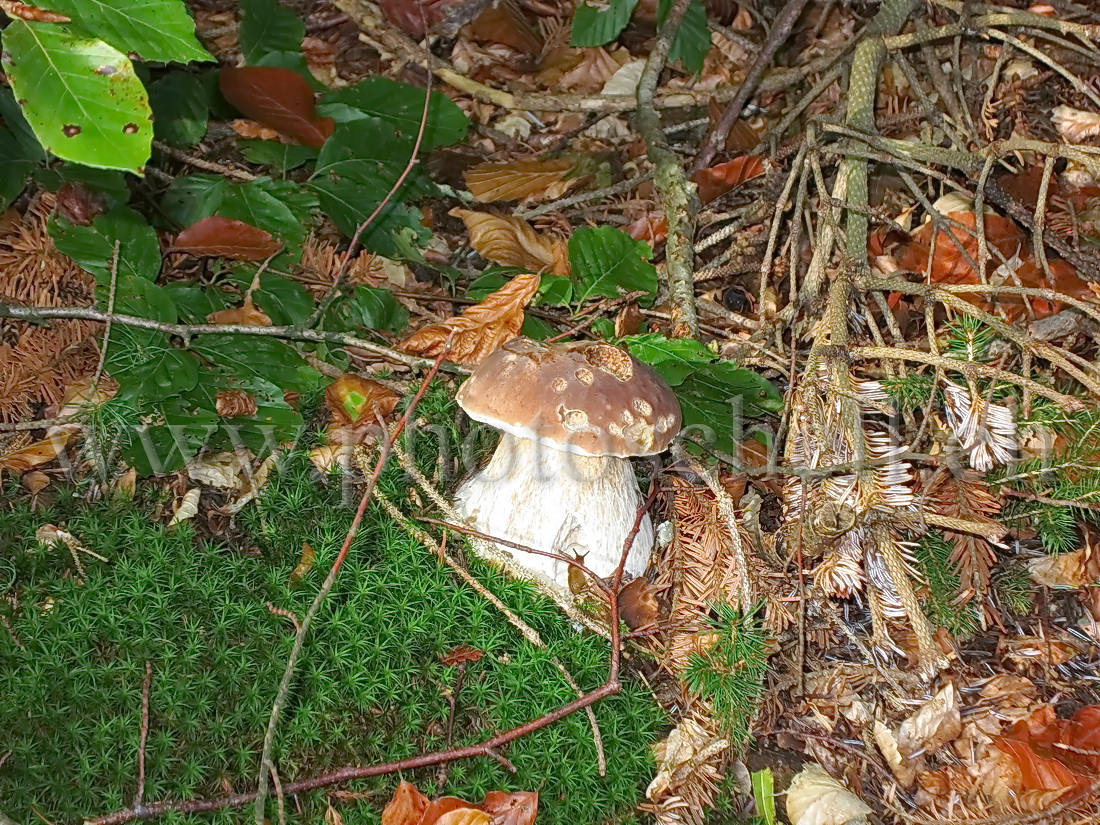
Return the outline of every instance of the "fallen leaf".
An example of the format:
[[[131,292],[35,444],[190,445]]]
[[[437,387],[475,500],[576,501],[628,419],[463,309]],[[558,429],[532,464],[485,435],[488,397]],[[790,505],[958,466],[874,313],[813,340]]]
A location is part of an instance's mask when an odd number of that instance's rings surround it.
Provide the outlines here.
[[[32,495],[36,495],[48,486],[51,480],[49,475],[43,472],[37,470],[33,470],[24,474],[21,479],[22,486],[29,491]]]
[[[763,160],[756,156],[743,155],[727,162],[699,170],[692,175],[692,181],[697,184],[700,201],[705,205],[743,183],[764,174],[766,170]]]
[[[78,182],[68,181],[57,190],[56,195],[55,211],[71,223],[80,226],[87,226],[91,225],[95,217],[107,210],[107,202],[103,194]]]
[[[49,462],[57,458],[65,448],[74,435],[79,431],[79,427],[71,426],[67,428],[58,428],[57,432],[45,439],[25,445],[5,453],[0,453],[0,471],[7,470],[20,475],[36,467]]]
[[[435,358],[446,350],[446,360],[468,366],[477,365],[503,344],[518,336],[523,322],[523,310],[538,289],[540,278],[537,274],[521,274],[514,277],[511,281],[476,305],[469,308],[462,314],[441,323],[429,325],[417,331],[398,346],[403,351]]]
[[[527,269],[538,272],[550,270],[559,275],[567,275],[569,271],[567,246],[562,240],[548,238],[539,234],[526,222],[510,216],[502,216],[459,208],[455,208],[448,213],[463,220],[469,234],[471,247],[486,259],[497,264]]]
[[[538,793],[530,791],[510,793],[498,791],[489,791],[478,807],[491,817],[492,825],[532,825],[536,817],[538,808]]]
[[[419,821],[417,825],[435,825],[445,815],[453,811],[465,809],[470,809],[470,803],[457,797],[445,796],[432,801]]]
[[[1100,113],[1086,111],[1063,105],[1058,105],[1052,110],[1051,120],[1063,138],[1069,143],[1079,143],[1089,138],[1100,135]]]
[[[445,666],[453,666],[465,663],[475,662],[484,656],[484,652],[461,643],[440,657],[440,662]]]
[[[793,779],[787,791],[786,809],[791,825],[865,825],[872,810],[843,784],[832,777],[817,763],[809,763]]]
[[[314,566],[315,558],[315,552],[308,542],[303,542],[301,556],[299,561],[288,577],[288,583],[291,588],[297,587]]]
[[[902,754],[911,759],[919,752],[933,753],[946,744],[955,740],[962,730],[958,693],[953,683],[950,683],[901,723],[897,736],[898,746]]]
[[[463,29],[465,34],[477,41],[504,44],[530,57],[537,57],[542,50],[543,41],[538,32],[516,0],[498,0],[491,4],[471,23]]]
[[[387,18],[407,33],[416,37],[423,37],[426,31],[444,20],[447,7],[463,2],[460,0],[420,0],[414,3],[407,0],[379,0],[379,7]]]
[[[574,169],[574,163],[567,158],[546,160],[520,160],[503,163],[481,163],[465,171],[466,186],[478,201],[484,202],[517,200],[524,201],[554,200],[563,196],[578,180],[565,177]]]
[[[172,244],[171,251],[182,252],[197,256],[215,256],[244,261],[262,261],[277,253],[283,246],[266,231],[242,221],[212,215],[180,231]]]
[[[74,556],[79,553],[84,554],[103,562],[108,562],[107,558],[91,550],[85,546],[70,532],[62,529],[53,524],[47,524],[38,528],[35,533],[35,540],[46,546],[61,544],[67,547]]]
[[[235,119],[230,122],[230,126],[235,134],[239,137],[247,139],[268,140],[284,143],[294,143],[295,141],[283,135],[275,129],[247,119]]]
[[[444,813],[434,821],[434,825],[489,825],[491,817],[483,811],[468,807],[462,807]]]
[[[265,313],[253,304],[250,297],[246,297],[243,303],[240,307],[229,308],[207,315],[207,322],[212,324],[237,325],[272,326],[272,321]]]
[[[219,489],[235,490],[243,484],[243,476],[250,464],[253,457],[251,452],[244,448],[232,452],[226,451],[209,454],[194,458],[184,466],[190,480],[197,484],[202,484]]]
[[[40,23],[66,23],[71,22],[71,18],[62,14],[22,3],[9,0],[0,0],[0,7],[9,17]]]
[[[335,422],[341,425],[354,424],[360,422],[375,422],[376,418],[388,416],[395,408],[400,399],[397,394],[379,382],[346,372],[326,387],[325,396],[326,406],[332,415]]]
[[[661,212],[650,212],[624,227],[624,231],[636,240],[642,240],[654,246],[665,240],[667,236],[667,217]]]
[[[1100,536],[1096,529],[1086,524],[1082,528],[1084,546],[1074,551],[1057,555],[1045,555],[1028,563],[1029,577],[1038,584],[1049,587],[1080,588],[1095,584],[1100,578]]]
[[[313,90],[302,76],[284,67],[225,67],[220,72],[219,87],[226,100],[245,115],[309,146],[320,148],[333,131],[335,123],[331,118],[320,118],[316,116]]]
[[[167,526],[171,527],[194,517],[198,512],[198,507],[201,496],[201,490],[198,488],[192,488],[186,492],[176,508]]]
[[[419,791],[412,783],[402,780],[399,784],[391,800],[385,807],[381,816],[381,825],[417,825],[430,804],[428,798]]]

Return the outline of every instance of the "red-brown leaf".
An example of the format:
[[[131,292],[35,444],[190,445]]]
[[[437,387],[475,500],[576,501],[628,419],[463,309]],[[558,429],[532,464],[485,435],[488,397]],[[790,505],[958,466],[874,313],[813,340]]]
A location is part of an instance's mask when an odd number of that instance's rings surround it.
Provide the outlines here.
[[[742,183],[764,174],[765,168],[763,160],[756,156],[743,155],[732,160],[706,169],[700,169],[691,176],[698,187],[700,201],[705,204],[726,193]]]
[[[172,247],[173,251],[183,252],[198,256],[216,256],[245,261],[261,261],[278,252],[282,246],[267,231],[238,220],[212,216],[203,219],[181,231],[176,237]]]
[[[319,148],[332,133],[335,122],[330,118],[316,117],[314,94],[307,81],[300,75],[290,70],[278,67],[226,67],[220,73],[220,89],[224,98],[245,115],[309,146]]]
[[[69,23],[72,19],[66,15],[33,6],[20,2],[6,2],[0,2],[0,8],[11,17],[34,22],[49,23]]]
[[[416,37],[423,37],[426,31],[444,20],[447,7],[462,2],[462,0],[395,0],[379,0],[379,6],[385,17],[407,33]]]
[[[421,793],[413,784],[403,780],[396,789],[393,797],[384,809],[381,818],[381,825],[417,825],[430,805],[428,798]]]
[[[509,793],[498,791],[489,791],[478,808],[492,816],[492,825],[532,825],[537,814],[538,804],[538,792],[523,792]]]

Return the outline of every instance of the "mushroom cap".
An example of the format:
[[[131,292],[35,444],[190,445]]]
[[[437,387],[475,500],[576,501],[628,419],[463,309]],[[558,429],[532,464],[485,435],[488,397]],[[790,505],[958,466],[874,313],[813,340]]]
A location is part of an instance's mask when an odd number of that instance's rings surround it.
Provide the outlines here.
[[[681,427],[681,411],[677,398],[666,382],[650,367],[623,350],[605,343],[587,342],[549,344],[518,337],[500,347],[481,363],[456,394],[458,403],[470,417],[520,438],[531,439],[554,449],[582,455],[627,457],[656,454],[666,449]]]

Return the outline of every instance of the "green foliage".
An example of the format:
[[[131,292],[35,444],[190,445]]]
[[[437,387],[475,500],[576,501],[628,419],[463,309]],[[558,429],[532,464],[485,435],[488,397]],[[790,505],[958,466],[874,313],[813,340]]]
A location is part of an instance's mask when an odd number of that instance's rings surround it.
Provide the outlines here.
[[[241,18],[239,33],[241,50],[247,65],[258,65],[262,58],[273,53],[299,53],[306,28],[298,15],[277,0],[243,0],[240,4]]]
[[[782,409],[782,396],[770,382],[751,370],[741,368],[730,362],[718,360],[716,355],[695,339],[668,339],[659,333],[625,337],[621,342],[635,357],[651,365],[675,390],[682,407],[684,428],[695,428],[704,440],[721,450],[732,452],[735,441],[740,438],[741,418],[774,413]]]
[[[776,825],[777,821],[775,801],[776,794],[774,786],[774,779],[770,767],[752,772],[751,779],[754,799],[757,810],[761,814],[760,818],[765,825]]]
[[[115,247],[118,244],[117,272],[120,278],[128,276],[138,279],[155,280],[161,270],[161,250],[155,231],[134,211],[126,207],[117,207],[97,216],[89,226],[75,225],[60,217],[52,217],[48,229],[57,249],[94,276],[99,286],[108,286]]]
[[[924,534],[916,546],[914,554],[928,585],[928,593],[922,601],[925,612],[933,623],[949,630],[954,637],[964,639],[973,635],[979,628],[978,605],[971,601],[962,605],[954,604],[959,592],[960,580],[951,561],[952,546],[938,531]]]
[[[56,156],[97,167],[140,171],[149,156],[153,131],[152,114],[145,89],[126,54],[102,41],[79,36],[63,26],[12,19],[3,33],[3,66],[30,125],[41,144]]]
[[[947,333],[944,343],[944,353],[950,357],[968,361],[983,362],[989,360],[989,349],[997,337],[996,332],[980,320],[966,314],[947,324]]]
[[[189,148],[199,143],[206,134],[212,94],[211,86],[200,76],[182,71],[172,71],[149,85],[148,90],[154,117],[154,133],[157,139],[177,148]]]
[[[1015,616],[1028,616],[1034,607],[1035,584],[1030,577],[1027,566],[1022,563],[1012,563],[996,568],[991,579],[993,597],[1000,607]]]
[[[254,781],[266,720],[294,635],[288,621],[267,611],[268,602],[303,617],[342,541],[352,514],[335,487],[321,486],[304,454],[287,455],[259,505],[241,513],[251,554],[199,540],[187,524],[168,531],[140,507],[115,501],[91,509],[69,491],[43,513],[15,504],[0,505],[0,556],[11,564],[0,571],[0,585],[19,596],[19,608],[3,607],[15,634],[0,633],[0,722],[9,754],[0,773],[0,793],[7,815],[28,823],[39,814],[53,822],[69,822],[128,805],[135,790],[142,684],[146,661],[153,669],[146,765],[146,800],[221,795],[222,780],[241,790]],[[524,584],[478,568],[491,590],[540,632],[548,647],[534,649],[487,601],[464,585],[376,507],[370,507],[334,590],[312,629],[276,744],[276,760],[283,780],[311,775],[345,764],[371,764],[447,747],[448,692],[454,688],[456,672],[439,658],[461,643],[486,653],[468,666],[458,699],[452,745],[468,745],[556,708],[575,696],[549,658],[559,657],[585,690],[599,685],[606,675],[606,642],[576,633],[552,603]],[[515,776],[487,757],[451,765],[444,793],[476,798],[493,789],[540,789],[542,823],[599,822],[625,814],[637,802],[652,769],[648,746],[664,718],[642,686],[627,680],[624,692],[595,706],[611,771],[601,778],[586,716],[579,713],[515,742],[502,753],[518,768]],[[84,580],[65,574],[71,563],[64,549],[37,547],[33,532],[44,523],[60,523],[110,562],[88,561]],[[375,822],[398,778],[380,777],[356,785],[371,802],[335,803],[348,821]],[[320,821],[328,801],[322,792],[303,796],[287,811],[290,823]],[[173,822],[239,823],[240,810],[173,818]],[[289,576],[300,560],[303,541],[316,551],[316,565],[296,584]],[[382,489],[393,497],[404,493],[401,469],[391,465],[382,478]],[[434,786],[435,768],[405,775],[425,788]],[[424,413],[451,403],[433,392]]]
[[[653,252],[644,241],[636,241],[623,231],[609,226],[596,227],[581,227],[575,230],[569,241],[568,253],[578,300],[585,301],[596,296],[614,298],[626,293],[638,291],[645,293],[639,300],[642,305],[650,306],[654,301],[658,284],[656,269],[650,261]]]
[[[425,90],[382,77],[370,77],[350,86],[330,92],[324,98],[326,104],[339,104],[354,112],[350,114],[388,124],[411,145],[423,125],[420,150],[424,151],[459,142],[465,138],[469,124],[467,116],[449,96],[437,91],[432,92],[425,114]]]
[[[895,377],[885,376],[880,380],[885,391],[899,406],[909,409],[916,409],[928,404],[932,397],[935,386],[935,380],[933,375],[908,371],[902,375]]]
[[[136,60],[162,62],[212,61],[212,56],[199,44],[194,34],[194,24],[182,0],[76,0],[50,0],[47,7],[51,10],[71,17],[74,31],[87,37],[99,38],[122,52],[134,55]]]
[[[691,0],[682,20],[681,26],[672,44],[668,57],[669,64],[679,60],[686,70],[694,74],[702,73],[705,58],[711,46],[710,32],[707,21],[705,3],[701,0]],[[658,22],[662,22],[672,8],[673,0],[658,0]]]
[[[751,720],[762,692],[768,656],[768,638],[760,622],[759,611],[741,613],[724,600],[712,605],[711,623],[716,635],[715,642],[705,651],[691,653],[683,678],[690,692],[712,702],[716,718],[726,735],[736,744],[743,744],[750,735]]]
[[[628,24],[639,0],[610,0],[610,2],[592,3],[583,2],[577,6],[572,25],[570,45],[576,47],[594,47],[603,46],[616,38]]]
[[[391,291],[385,289],[366,286],[357,286],[349,300],[344,303],[342,308],[352,322],[369,329],[381,329],[393,332],[399,332],[407,327],[410,315],[408,310],[398,302]]]

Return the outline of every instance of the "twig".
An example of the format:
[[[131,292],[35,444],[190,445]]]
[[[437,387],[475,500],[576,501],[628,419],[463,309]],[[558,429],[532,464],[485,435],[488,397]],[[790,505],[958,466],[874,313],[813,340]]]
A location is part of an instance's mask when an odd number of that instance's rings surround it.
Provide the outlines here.
[[[256,180],[257,176],[250,172],[214,162],[205,160],[186,153],[160,141],[154,141],[153,145],[157,150],[174,159],[199,169],[211,172],[241,181],[251,181]]]
[[[149,729],[149,714],[150,694],[152,678],[152,663],[148,659],[145,663],[145,674],[143,684],[138,756],[138,784],[134,799],[133,806],[136,808],[141,806],[143,802],[145,783],[145,767],[146,747]]]
[[[43,323],[52,319],[79,319],[104,322],[110,320],[115,324],[156,331],[180,337],[186,341],[199,335],[218,334],[237,334],[329,343],[361,349],[385,359],[417,369],[429,367],[433,364],[432,360],[407,355],[398,351],[349,334],[319,331],[296,326],[278,326],[198,324],[174,324],[129,315],[111,314],[85,307],[61,307],[15,306],[0,302],[0,317],[7,317],[34,323]],[[444,369],[454,372],[467,373],[466,368],[449,365]]]
[[[636,93],[637,100],[636,127],[646,143],[648,156],[654,167],[654,185],[659,195],[666,218],[668,234],[665,247],[667,287],[672,302],[678,311],[672,332],[674,338],[698,335],[698,319],[695,304],[693,269],[695,221],[699,203],[695,185],[687,179],[678,157],[671,151],[661,126],[661,120],[655,105],[655,91],[670,49],[691,0],[676,0],[666,17],[643,69]]]
[[[693,171],[709,166],[720,147],[724,146],[729,132],[756,89],[765,71],[781,45],[785,42],[808,0],[788,0],[770,28],[766,39],[738,90],[737,94],[729,103],[693,162]]]
[[[338,574],[356,536],[363,516],[390,452],[391,447],[402,432],[438,370],[447,350],[443,351],[427,373],[405,412],[383,442],[373,472],[366,485],[343,544],[322,585],[302,620],[294,641],[272,708],[264,739],[256,794],[256,821],[258,825],[263,825],[270,763],[277,728],[309,627],[335,583]]]

